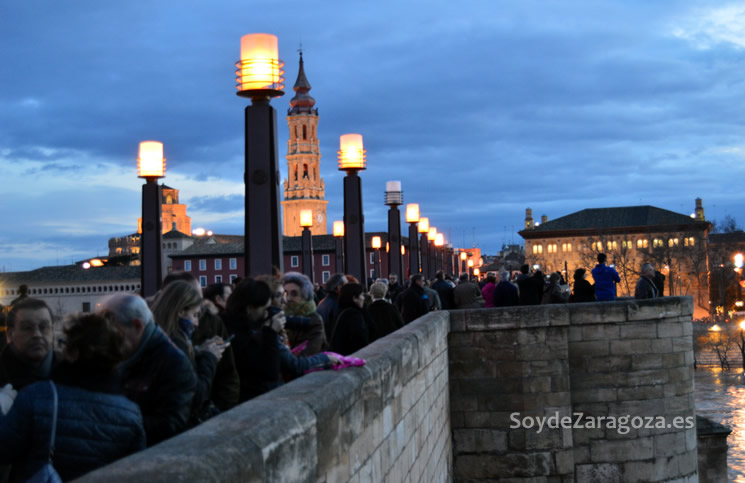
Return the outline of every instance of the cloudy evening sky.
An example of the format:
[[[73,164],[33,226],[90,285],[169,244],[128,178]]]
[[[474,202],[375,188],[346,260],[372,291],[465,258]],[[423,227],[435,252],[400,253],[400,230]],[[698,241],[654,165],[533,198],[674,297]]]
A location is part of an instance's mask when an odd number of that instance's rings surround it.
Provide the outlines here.
[[[266,32],[278,35],[288,94],[271,102],[278,112],[279,156],[283,179],[286,175],[287,110],[298,68],[298,47],[302,42],[307,76],[320,113],[321,175],[325,178],[330,221],[342,218],[342,173],[335,168],[339,135],[351,132],[363,133],[369,166],[362,174],[367,231],[385,230],[387,222],[383,196],[386,180],[402,180],[405,202],[420,202],[422,213],[457,246],[477,246],[493,255],[503,243],[518,242],[526,206],[552,219],[588,207],[652,205],[690,215],[696,197],[702,197],[708,220],[732,215],[742,224],[745,195],[739,181],[745,174],[745,2],[697,1],[499,0],[259,1],[134,0],[126,2],[26,0],[0,2],[0,270],[17,271],[107,254],[107,238],[135,232],[143,181],[135,177],[138,142],[153,139],[164,143],[168,169],[164,183],[178,189],[194,224],[223,233],[243,233],[243,109],[247,101],[235,95],[234,69],[243,33]]]

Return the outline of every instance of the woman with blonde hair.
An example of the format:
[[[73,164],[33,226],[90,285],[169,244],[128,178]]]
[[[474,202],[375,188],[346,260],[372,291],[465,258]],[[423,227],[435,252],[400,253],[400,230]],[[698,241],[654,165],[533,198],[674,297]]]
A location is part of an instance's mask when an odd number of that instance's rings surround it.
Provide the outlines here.
[[[192,334],[198,325],[202,301],[201,291],[195,284],[181,280],[177,280],[167,285],[158,295],[153,303],[152,310],[154,320],[176,345],[180,349],[189,357],[196,374],[198,382],[192,403],[191,422],[196,423],[208,418],[218,412],[210,402],[211,385],[215,375],[217,365],[227,345],[221,338],[217,336],[207,340],[198,346],[194,347],[191,340]]]

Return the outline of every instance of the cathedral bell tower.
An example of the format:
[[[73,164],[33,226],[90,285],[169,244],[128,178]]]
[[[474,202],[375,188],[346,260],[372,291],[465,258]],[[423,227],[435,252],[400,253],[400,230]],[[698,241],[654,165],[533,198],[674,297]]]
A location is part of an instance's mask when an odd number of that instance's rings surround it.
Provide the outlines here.
[[[318,110],[314,108],[315,99],[308,94],[311,88],[305,74],[302,53],[300,51],[299,72],[293,88],[296,94],[290,101],[287,119],[289,130],[288,148],[286,157],[288,165],[288,178],[284,181],[283,222],[283,235],[288,236],[301,236],[300,210],[311,209],[313,213],[313,224],[310,229],[313,235],[327,234],[326,212],[328,203],[325,199],[325,184],[320,175],[320,152],[317,134]]]

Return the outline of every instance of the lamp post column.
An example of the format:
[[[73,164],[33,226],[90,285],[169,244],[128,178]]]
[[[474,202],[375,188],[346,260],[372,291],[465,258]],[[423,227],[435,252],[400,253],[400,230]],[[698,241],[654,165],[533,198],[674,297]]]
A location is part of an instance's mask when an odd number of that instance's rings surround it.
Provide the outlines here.
[[[245,250],[245,277],[273,273],[273,267],[283,272],[283,253],[281,229],[279,187],[279,170],[277,156],[276,111],[270,106],[270,98],[283,96],[283,63],[279,61],[277,36],[268,34],[251,34],[241,37],[241,60],[236,63],[237,96],[251,98],[252,104],[245,108],[245,163],[244,172],[245,194]]]
[[[403,280],[403,262],[401,252],[401,236],[400,215],[398,206],[403,204],[403,199],[400,181],[390,181],[386,183],[385,204],[389,206],[388,217],[388,275],[392,274],[396,274],[399,280]]]
[[[343,273],[344,269],[344,258],[343,245],[345,233],[344,230],[344,225],[343,221],[334,221],[333,226],[333,234],[335,241],[335,273]]]
[[[417,225],[420,220],[419,204],[411,203],[406,206],[406,213],[405,218],[407,223],[409,223],[408,237],[409,247],[409,271],[408,276],[410,276],[419,273],[420,269],[419,259],[418,242],[417,233],[418,235],[418,227]]]
[[[147,181],[142,188],[142,228],[140,257],[141,261],[141,292],[143,297],[149,297],[153,295],[160,289],[162,280],[162,263],[161,189],[156,180],[165,176],[165,161],[162,143],[155,141],[144,141],[139,144],[138,169],[138,177],[143,178]]]
[[[365,151],[363,147],[362,136],[358,134],[345,134],[340,137],[339,164],[339,169],[347,172],[343,182],[344,192],[344,220],[345,233],[344,240],[345,272],[356,277],[363,286],[367,287],[367,277],[365,261],[364,214],[363,215],[361,181],[357,171],[365,169]]]

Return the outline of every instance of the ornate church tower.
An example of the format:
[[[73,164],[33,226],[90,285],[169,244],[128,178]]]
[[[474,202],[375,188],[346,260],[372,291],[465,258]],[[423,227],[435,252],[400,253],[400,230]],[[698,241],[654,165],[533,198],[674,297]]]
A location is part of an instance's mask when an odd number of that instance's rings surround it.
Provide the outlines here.
[[[314,221],[311,230],[313,235],[327,234],[326,208],[328,203],[325,199],[325,185],[320,175],[320,152],[317,134],[318,110],[314,108],[315,99],[308,94],[311,88],[304,72],[302,53],[300,51],[299,72],[293,90],[297,93],[291,100],[287,118],[289,129],[288,149],[286,157],[288,165],[288,178],[284,182],[283,221],[283,232],[285,236],[300,236],[302,232],[300,225],[300,210],[312,209]]]

